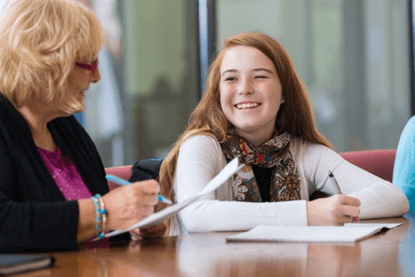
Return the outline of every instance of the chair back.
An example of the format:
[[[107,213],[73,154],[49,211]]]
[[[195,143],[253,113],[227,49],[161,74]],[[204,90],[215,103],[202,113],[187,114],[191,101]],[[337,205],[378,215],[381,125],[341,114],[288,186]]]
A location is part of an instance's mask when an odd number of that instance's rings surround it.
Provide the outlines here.
[[[126,180],[129,180],[132,174],[131,171],[131,165],[126,165],[128,166],[111,167],[105,168],[106,174],[111,174]],[[110,190],[111,190],[120,186],[118,184],[108,181],[108,185]]]
[[[386,149],[384,150],[372,150],[360,151],[344,152],[340,154],[344,159],[357,166],[387,181],[392,182],[393,170],[396,153],[396,150],[392,149]]]
[[[340,154],[344,159],[357,166],[387,181],[392,182],[393,168],[396,154],[396,150],[392,149],[387,149],[385,150],[372,150],[358,151],[344,152]],[[125,165],[127,166],[111,167],[105,168],[106,174],[111,174],[117,176],[126,180],[129,180],[132,175],[131,169],[133,165]],[[109,189],[111,190],[120,186],[112,182],[108,181]]]

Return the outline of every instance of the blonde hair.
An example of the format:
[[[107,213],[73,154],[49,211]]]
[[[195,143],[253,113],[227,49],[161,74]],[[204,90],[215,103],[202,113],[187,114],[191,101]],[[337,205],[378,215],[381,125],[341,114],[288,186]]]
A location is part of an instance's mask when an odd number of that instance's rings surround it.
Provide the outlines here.
[[[104,33],[100,23],[94,12],[81,3],[74,0],[10,0],[0,17],[0,90],[16,107],[20,108],[33,98],[38,99],[47,104],[57,101],[63,110],[69,113],[77,112],[81,105],[76,101],[73,95],[68,95],[67,90],[68,85],[67,79],[74,67],[75,61],[88,63],[95,59],[103,45],[104,39]]]
[[[226,133],[229,123],[221,108],[219,87],[220,79],[220,68],[222,61],[227,49],[240,45],[253,47],[259,50],[269,58],[273,63],[281,82],[285,102],[281,106],[277,115],[276,124],[281,130],[285,131],[294,136],[301,137],[306,140],[324,145],[332,149],[332,146],[327,139],[318,132],[310,100],[305,87],[296,72],[292,62],[287,52],[278,41],[262,33],[243,33],[224,40],[224,48],[216,57],[209,69],[207,79],[205,92],[201,100],[191,115],[186,130],[178,139],[161,166],[160,174],[161,194],[166,195],[169,199],[174,200],[173,184],[177,161],[180,147],[185,140],[196,135],[208,135],[217,139],[220,143],[225,141],[226,137]],[[158,205],[157,210],[164,208],[164,205]]]

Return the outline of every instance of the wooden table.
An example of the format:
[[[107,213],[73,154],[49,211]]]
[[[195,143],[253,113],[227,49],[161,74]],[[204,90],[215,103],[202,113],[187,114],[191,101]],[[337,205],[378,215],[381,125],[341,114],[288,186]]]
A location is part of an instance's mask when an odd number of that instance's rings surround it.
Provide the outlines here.
[[[56,257],[56,263],[52,268],[35,271],[15,276],[131,276],[415,276],[415,213],[410,213],[403,217],[365,221],[363,222],[379,222],[404,223],[399,227],[385,231],[367,239],[351,244],[307,243],[226,243],[225,238],[233,233],[228,232],[195,234],[179,237],[173,237],[137,242],[124,242],[111,245],[110,249],[86,250],[48,253]]]

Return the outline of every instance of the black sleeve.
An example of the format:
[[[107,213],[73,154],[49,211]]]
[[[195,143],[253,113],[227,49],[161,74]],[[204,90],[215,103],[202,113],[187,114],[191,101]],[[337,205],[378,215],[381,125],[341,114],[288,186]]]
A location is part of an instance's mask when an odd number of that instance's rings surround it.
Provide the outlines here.
[[[45,184],[38,181],[40,177],[34,165],[27,164],[27,165],[18,164],[18,161],[25,160],[20,151],[14,151],[13,156],[2,139],[0,137],[0,252],[22,252],[67,250],[76,249],[76,240],[78,221],[78,214],[79,210],[77,201],[63,201],[57,200],[53,201],[45,189]]]
[[[0,231],[1,237],[0,248],[0,252],[11,252],[15,253],[20,252],[45,251],[70,250],[76,249],[76,244],[78,209],[77,201],[48,203],[19,202],[11,201],[0,201],[0,213],[1,227]]]
[[[129,180],[131,182],[141,181],[151,179],[157,179],[159,174],[160,168],[163,161],[162,159],[145,159],[141,160],[137,160],[133,165],[131,169],[132,175]]]

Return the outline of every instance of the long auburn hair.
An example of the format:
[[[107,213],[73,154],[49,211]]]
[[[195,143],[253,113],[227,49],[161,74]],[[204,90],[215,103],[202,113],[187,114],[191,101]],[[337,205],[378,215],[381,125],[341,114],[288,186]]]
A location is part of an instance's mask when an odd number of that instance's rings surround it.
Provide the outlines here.
[[[179,151],[182,144],[186,139],[196,135],[208,135],[214,137],[221,143],[226,139],[226,131],[230,123],[224,114],[221,107],[219,86],[220,80],[220,68],[222,61],[227,49],[237,46],[246,46],[253,47],[259,50],[269,58],[274,64],[282,86],[282,91],[285,101],[280,107],[276,120],[280,130],[286,131],[293,136],[301,137],[306,140],[324,145],[330,148],[333,148],[330,143],[317,129],[311,103],[305,87],[298,75],[290,58],[288,53],[279,42],[269,36],[262,33],[242,33],[224,40],[224,49],[218,54],[213,62],[210,66],[208,73],[205,92],[201,100],[191,115],[185,132],[179,137],[174,146],[165,159],[162,164],[159,178],[161,186],[161,193],[173,201],[175,197],[173,189],[174,178]],[[162,203],[156,208],[159,210],[165,207]]]

